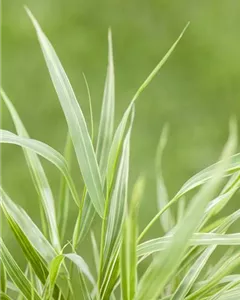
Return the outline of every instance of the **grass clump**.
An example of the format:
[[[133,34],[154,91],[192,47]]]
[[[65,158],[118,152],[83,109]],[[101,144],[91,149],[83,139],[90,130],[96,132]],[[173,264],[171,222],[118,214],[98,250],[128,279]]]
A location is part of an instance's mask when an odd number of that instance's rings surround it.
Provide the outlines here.
[[[240,233],[228,233],[229,227],[240,218],[240,209],[227,216],[221,218],[217,217],[240,187],[240,154],[234,154],[237,144],[235,123],[231,121],[229,138],[217,163],[205,169],[188,180],[170,201],[165,187],[161,167],[162,156],[167,138],[167,126],[163,130],[157,153],[156,169],[157,194],[159,211],[142,232],[138,233],[138,211],[144,188],[144,180],[141,176],[137,181],[131,194],[128,190],[129,155],[136,100],[170,56],[184,33],[186,27],[177,40],[135,94],[116,129],[114,127],[114,104],[115,100],[114,81],[114,71],[111,32],[109,32],[108,66],[100,121],[95,144],[93,140],[93,125],[89,131],[83,113],[65,72],[55,51],[31,12],[26,10],[35,28],[47,66],[68,126],[68,133],[65,150],[63,155],[45,143],[30,138],[15,108],[3,90],[1,96],[10,113],[16,129],[16,134],[5,130],[1,130],[1,143],[11,143],[22,147],[29,170],[41,204],[42,230],[37,226],[24,210],[11,199],[1,187],[1,210],[13,232],[27,262],[25,272],[20,268],[3,239],[0,240],[1,266],[1,299],[107,299],[140,300],[169,299],[173,300],[188,299],[206,299],[211,300],[238,299],[240,292],[240,274],[235,270],[240,264],[240,252],[236,246],[240,244]],[[58,200],[59,208],[56,214],[54,196],[39,157],[43,157],[59,169],[61,176],[60,192]],[[91,235],[93,256],[96,268],[96,277],[78,250],[86,235]],[[70,200],[73,199],[78,213],[71,241],[65,241],[65,235]],[[81,197],[70,172],[70,163],[72,155],[76,155],[84,186]],[[157,220],[160,220],[164,234],[154,239],[144,240],[145,235]],[[219,245],[227,245],[229,249],[216,265],[211,265],[208,260]],[[90,231],[92,222],[96,215],[100,216],[102,224],[100,242],[95,239],[94,233]],[[139,264],[149,257],[147,268],[139,272]],[[174,218],[172,205],[178,205],[178,218]]]

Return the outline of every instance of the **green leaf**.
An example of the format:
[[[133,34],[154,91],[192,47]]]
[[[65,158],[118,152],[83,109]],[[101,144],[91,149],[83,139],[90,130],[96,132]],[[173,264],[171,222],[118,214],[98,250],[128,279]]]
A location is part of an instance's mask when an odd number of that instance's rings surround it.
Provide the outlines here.
[[[122,299],[131,300],[133,299],[135,294],[137,283],[137,233],[138,229],[137,228],[137,219],[138,215],[139,203],[143,193],[144,187],[144,180],[140,177],[136,183],[133,190],[132,200],[131,200],[129,213],[125,221],[123,232],[123,239],[121,247],[120,263],[121,283]]]
[[[32,266],[37,276],[38,276],[42,283],[45,283],[46,279],[48,275],[48,272],[46,264],[43,259],[32,245],[28,239],[25,234],[18,225],[8,212],[8,211],[4,204],[2,204],[2,209],[9,224],[15,236],[25,255],[28,261]]]
[[[6,293],[7,287],[7,277],[5,268],[1,260],[0,261],[0,281],[1,291],[4,293]]]
[[[142,84],[133,97],[120,122],[115,132],[112,144],[110,150],[108,161],[107,178],[107,185],[110,189],[114,177],[115,169],[119,154],[124,134],[130,115],[135,102],[140,95],[148,85],[163,66],[170,56],[176,47],[178,43],[181,39],[183,35],[189,24],[189,22],[185,27],[180,35],[165,55],[150,74],[147,78]]]
[[[27,260],[31,265],[33,269],[35,274],[40,280],[44,285],[49,274],[48,270],[47,265],[53,258],[56,254],[54,249],[47,240],[38,228],[29,217],[23,209],[15,204],[11,200],[1,187],[0,189],[1,207],[4,214],[21,248],[22,249]],[[57,286],[54,291],[54,298],[57,299],[59,291]],[[59,287],[63,292],[63,286],[59,283]]]
[[[91,238],[93,253],[95,266],[96,268],[97,273],[99,269],[100,256],[98,247],[97,242],[95,238],[95,236],[93,232],[91,232]]]
[[[200,288],[192,293],[190,295],[186,297],[186,300],[195,299],[197,298],[195,297],[202,297],[210,290],[224,277],[228,274],[235,268],[240,265],[240,253],[238,252],[234,254],[222,264],[218,270],[206,281],[205,285]]]
[[[0,130],[0,143],[8,143],[18,145],[29,150],[33,151],[37,154],[40,155],[52,163],[61,171],[65,178],[69,188],[75,201],[78,206],[80,201],[79,201],[77,193],[69,171],[67,163],[62,155],[54,149],[48,145],[42,142],[36,140],[23,137],[16,135],[11,132],[4,130]]]
[[[3,300],[11,300],[13,299],[4,292],[0,291],[0,299]]]
[[[202,255],[200,255],[190,268],[190,269],[184,277],[179,285],[176,290],[174,294],[171,298],[171,300],[179,300],[184,299],[184,298],[191,288],[193,284],[199,275],[209,258],[216,248],[216,245],[209,247],[204,251]]]
[[[104,293],[102,295],[103,298],[109,284],[107,283],[111,277],[112,273],[114,270],[114,265],[116,261],[116,256],[118,255],[120,248],[120,244],[122,232],[123,223],[126,211],[128,181],[129,164],[130,138],[132,125],[132,123],[124,141],[121,159],[119,165],[118,172],[115,184],[110,201],[106,203],[107,218],[106,229],[103,222],[102,233],[101,245],[100,260],[100,274],[99,279],[100,293]],[[101,247],[104,243],[104,248]],[[112,278],[114,282],[115,279]],[[103,281],[101,282],[102,277]],[[133,116],[132,119],[133,122]]]
[[[168,195],[166,187],[164,181],[162,171],[162,159],[163,153],[167,143],[168,131],[168,127],[169,126],[165,125],[162,131],[162,133],[159,142],[156,157],[156,167],[157,189],[157,201],[159,210],[161,210],[167,205],[168,201]],[[166,232],[170,231],[173,227],[174,225],[174,221],[170,208],[164,212],[160,217],[160,221],[163,229]]]
[[[14,222],[25,235],[29,241],[44,259],[48,263],[54,258],[56,254],[54,249],[39,229],[23,209],[14,203],[7,195],[1,187],[0,190],[1,206],[4,206],[4,209]]]
[[[111,145],[114,127],[114,117],[115,95],[115,90],[114,67],[113,56],[112,41],[112,37],[110,29],[108,35],[108,63],[107,74],[105,82],[104,92],[100,120],[97,140],[96,153],[103,185],[105,181],[108,158]],[[92,204],[89,200],[89,196],[87,193],[84,203],[82,216],[81,220],[80,231],[80,240],[85,237],[89,230],[95,215],[95,211]]]
[[[110,149],[112,141],[114,126],[114,118],[115,96],[115,87],[114,68],[113,53],[112,40],[112,36],[110,28],[108,34],[108,65],[107,74],[105,82],[104,92],[101,112],[101,116],[99,126],[96,152],[97,154],[97,158],[99,162],[100,173],[102,174],[102,178],[104,179],[106,174],[107,163]]]
[[[89,108],[90,115],[91,131],[91,139],[93,142],[94,138],[94,124],[93,117],[92,104],[92,100],[91,96],[88,82],[86,77],[84,73],[83,72],[83,76],[87,91],[88,96]]]
[[[0,256],[8,274],[19,290],[28,300],[32,300],[32,289],[33,291],[35,300],[41,300],[40,296],[38,294],[34,288],[31,283],[25,276],[8,250],[1,238],[0,239]]]
[[[87,264],[82,257],[75,253],[67,253],[69,254],[64,254],[64,257],[68,258],[69,260],[73,262],[79,271],[83,273],[90,282],[94,285],[95,285],[95,281],[93,277]]]
[[[61,178],[60,186],[59,199],[59,205],[58,222],[58,226],[60,234],[61,240],[61,242],[64,238],[65,233],[68,220],[69,206],[69,200],[70,196],[69,193],[69,189],[65,179],[63,175]],[[64,157],[68,164],[70,170],[71,165],[72,151],[72,144],[71,139],[69,133],[67,135],[65,147],[64,152]]]
[[[49,277],[45,287],[45,290],[43,298],[44,300],[51,299],[54,289],[58,275],[60,271],[61,266],[63,262],[64,258],[63,254],[59,254],[61,255],[57,255],[51,262],[49,268]]]
[[[136,299],[139,300],[145,299],[146,295],[152,300],[156,299],[161,293],[165,285],[171,276],[178,267],[188,246],[189,241],[191,238],[200,221],[208,203],[213,197],[221,182],[222,177],[229,163],[229,159],[236,146],[236,129],[235,124],[231,123],[229,140],[224,150],[222,163],[218,165],[214,172],[213,177],[199,192],[194,198],[187,211],[183,219],[176,227],[174,231],[174,236],[165,251],[164,251],[156,257],[143,276],[140,281]],[[171,259],[167,258],[171,257]]]
[[[24,150],[24,154],[36,189],[40,197],[41,203],[48,221],[47,223],[49,230],[50,238],[54,246],[58,250],[60,250],[60,244],[57,226],[54,201],[51,189],[49,185],[48,181],[43,168],[37,155],[31,151]],[[28,134],[20,118],[11,102],[1,88],[1,94],[2,98],[8,109],[15,125],[16,130],[19,136],[28,138]]]
[[[222,162],[220,161],[215,164],[209,167],[198,173],[191,178],[186,182],[175,196],[169,201],[167,205],[156,214],[154,218],[152,218],[148,225],[147,225],[139,236],[138,241],[140,241],[162,214],[178,201],[182,201],[180,200],[185,198],[183,196],[192,190],[206,183],[210,180],[213,179],[214,173],[214,168],[217,168]],[[231,156],[229,165],[223,174],[223,177],[228,176],[240,170],[240,153],[237,154],[232,156]]]
[[[79,104],[65,72],[55,51],[40,27],[38,23],[30,11],[26,9],[29,16],[35,28],[42,50],[50,75],[64,113],[75,151],[80,169],[89,194],[92,202],[98,214],[102,217],[104,210],[104,198],[102,184],[98,166],[90,135],[89,135],[85,119]]]
[[[222,295],[217,299],[220,300],[237,300],[239,298],[240,292],[240,287],[235,287],[237,288],[231,289],[230,290],[223,293],[223,295]]]
[[[189,244],[192,246],[207,245],[240,245],[240,234],[238,233],[228,234],[206,233],[194,233],[192,238],[189,240]],[[139,245],[137,249],[138,256],[144,256],[149,255],[156,252],[165,250],[174,237],[173,235],[169,235],[163,237],[150,240]]]

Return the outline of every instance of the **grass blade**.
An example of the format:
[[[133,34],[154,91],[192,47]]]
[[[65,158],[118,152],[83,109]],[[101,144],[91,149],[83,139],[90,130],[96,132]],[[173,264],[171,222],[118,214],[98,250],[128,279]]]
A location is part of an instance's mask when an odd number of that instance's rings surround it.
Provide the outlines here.
[[[156,158],[156,167],[157,189],[157,198],[158,206],[159,210],[161,210],[167,205],[168,201],[168,195],[166,187],[164,181],[162,171],[162,159],[163,153],[167,143],[168,131],[168,127],[169,126],[165,125],[162,131],[162,133],[159,142]],[[170,231],[173,227],[174,226],[174,222],[172,214],[169,207],[169,209],[164,212],[160,217],[160,221],[164,231],[166,232]]]
[[[24,150],[24,154],[36,189],[40,197],[41,202],[48,222],[47,222],[49,230],[50,238],[54,246],[57,250],[61,250],[58,232],[56,219],[55,206],[53,197],[52,192],[43,168],[37,155],[28,150]],[[17,132],[19,136],[24,137],[29,137],[27,132],[22,122],[13,105],[3,90],[1,88],[1,96],[9,111],[13,120]]]
[[[180,35],[162,59],[150,74],[137,91],[133,97],[120,122],[114,135],[113,141],[111,146],[108,160],[107,179],[107,184],[109,188],[111,187],[115,171],[116,164],[118,159],[119,151],[120,150],[124,134],[131,111],[137,99],[144,90],[163,66],[170,56],[176,47],[178,43],[181,39],[189,24],[190,23],[188,23],[183,30]]]
[[[60,236],[61,241],[63,241],[66,229],[68,219],[69,207],[69,197],[70,199],[69,190],[65,179],[63,175],[60,182],[59,203],[58,224]],[[72,144],[71,139],[69,134],[67,134],[67,137],[64,152],[64,157],[69,167],[69,169],[71,168],[72,148]]]
[[[47,300],[52,298],[52,296],[58,275],[60,271],[60,269],[64,259],[64,257],[61,253],[60,255],[57,255],[51,262],[49,268],[49,275],[48,280],[46,284],[44,293],[43,298],[43,300]]]
[[[69,188],[75,201],[78,206],[79,204],[78,196],[76,190],[76,189],[71,177],[68,167],[67,163],[62,155],[54,149],[48,145],[42,142],[36,140],[23,137],[16,135],[11,132],[4,130],[0,130],[0,143],[8,143],[18,145],[29,150],[33,151],[37,154],[43,157],[52,163],[61,171],[65,178]]]
[[[87,264],[82,257],[75,253],[67,253],[69,254],[64,254],[64,257],[68,258],[69,260],[73,262],[79,271],[83,273],[90,282],[94,285],[95,285],[95,281],[93,277]]]
[[[186,297],[186,300],[195,299],[197,298],[195,297],[202,297],[214,286],[224,277],[230,273],[233,269],[240,265],[240,253],[238,252],[233,255],[227,260],[223,263],[221,267],[217,270],[215,274],[213,274],[211,278],[208,279],[204,286],[193,292],[193,293]]]
[[[35,28],[40,44],[53,84],[58,95],[59,100],[66,119],[78,162],[83,178],[92,202],[98,214],[102,217],[104,210],[104,198],[100,174],[90,135],[89,135],[85,119],[79,104],[65,72],[55,51],[40,27],[38,23],[30,11],[26,9],[29,16]]]
[[[191,191],[197,187],[201,186],[206,183],[210,180],[213,179],[214,174],[214,170],[222,164],[222,161],[220,161],[215,164],[209,167],[198,173],[191,178],[186,182],[175,196],[168,203],[163,209],[158,212],[155,216],[144,229],[140,235],[138,239],[139,242],[143,237],[155,223],[164,212],[168,210],[171,206],[182,199],[184,199],[184,195]],[[239,153],[232,156],[231,156],[229,165],[228,166],[223,175],[223,177],[228,176],[236,172],[239,172],[240,168],[240,153]]]
[[[240,234],[238,233],[229,234],[207,233],[194,233],[192,237],[189,241],[189,244],[192,246],[207,245],[205,246],[212,245],[240,245]],[[138,256],[147,256],[156,252],[165,250],[168,246],[171,241],[172,241],[173,235],[169,235],[167,236],[150,240],[139,245],[137,249]]]
[[[1,238],[0,239],[0,253],[1,259],[5,267],[8,274],[21,293],[29,300],[32,300],[32,289],[34,293],[34,299],[37,300],[41,300],[41,298],[36,291],[29,280],[27,279],[8,250]]]
[[[0,261],[0,281],[1,291],[4,293],[6,293],[7,287],[7,277],[5,268],[1,260]]]
[[[134,187],[133,192],[132,199],[130,204],[130,208],[128,216],[126,218],[123,231],[123,239],[121,249],[120,261],[121,283],[122,299],[130,300],[134,299],[137,283],[137,221],[139,205],[140,200],[142,196],[144,187],[144,183],[143,178],[139,178]]]
[[[100,173],[102,178],[102,182],[104,185],[105,180],[108,158],[111,145],[114,127],[114,117],[115,95],[115,90],[114,67],[113,55],[112,42],[112,37],[110,29],[108,35],[108,63],[107,74],[105,82],[104,92],[100,119],[96,150],[97,159],[99,164]],[[80,240],[83,239],[89,230],[95,215],[95,211],[92,204],[89,200],[89,197],[87,193],[84,203],[83,211],[81,221]]]
[[[48,272],[46,264],[43,259],[35,249],[30,242],[24,233],[8,212],[3,203],[2,208],[2,209],[13,232],[26,257],[28,261],[31,265],[33,268],[35,273],[41,281],[44,284],[47,278]]]
[[[14,300],[4,292],[0,291],[0,299],[3,300]]]
[[[112,40],[112,36],[110,28],[108,34],[108,66],[107,75],[105,83],[101,115],[98,134],[97,145],[96,154],[97,152],[97,158],[99,162],[100,173],[101,173],[103,178],[105,178],[106,171],[109,152],[111,146],[113,134],[114,126],[114,117],[115,95],[115,89],[114,66],[113,55]]]
[[[115,185],[109,204],[109,208],[106,207],[107,212],[108,210],[106,230],[103,223],[102,234],[102,238],[101,243],[105,242],[104,243],[104,248],[100,253],[100,272],[105,278],[103,281],[108,280],[106,277],[107,271],[108,268],[112,268],[112,264],[115,260],[115,256],[120,249],[120,244],[123,222],[126,211],[128,179],[129,163],[129,151],[130,143],[131,125],[127,134],[123,145],[123,149]],[[103,282],[101,286],[102,291],[108,287]],[[101,276],[98,278],[101,279]],[[101,261],[103,264],[102,266]]]
[[[223,161],[215,170],[213,178],[206,184],[194,198],[183,219],[176,227],[172,241],[163,253],[155,259],[141,279],[139,285],[139,287],[136,299],[139,300],[145,299],[146,295],[152,300],[156,299],[161,293],[166,283],[177,268],[186,249],[189,241],[200,221],[208,202],[211,200],[220,184],[223,175],[228,165],[230,157],[236,146],[236,127],[231,123],[229,139],[223,153]],[[166,258],[171,256],[171,260]]]
[[[99,267],[100,258],[97,242],[95,238],[95,236],[93,232],[91,232],[91,238],[93,253],[95,266],[96,268],[97,273],[99,269]]]
[[[4,209],[11,218],[19,227],[33,246],[40,254],[48,264],[56,255],[54,249],[39,229],[35,224],[30,218],[25,211],[13,202],[4,191],[1,187],[0,192],[1,206],[4,206]]]

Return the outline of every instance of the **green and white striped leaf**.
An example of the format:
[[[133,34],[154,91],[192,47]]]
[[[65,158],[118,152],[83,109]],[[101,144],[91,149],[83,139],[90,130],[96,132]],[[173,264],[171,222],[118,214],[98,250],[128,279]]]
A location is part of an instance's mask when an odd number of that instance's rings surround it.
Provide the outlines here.
[[[200,288],[192,293],[188,296],[187,295],[186,300],[195,299],[197,298],[195,297],[203,297],[208,291],[212,289],[213,285],[214,286],[223,278],[227,275],[234,269],[238,266],[240,265],[240,253],[238,252],[234,254],[222,264],[218,270],[206,281],[205,285]]]
[[[28,240],[44,259],[48,263],[54,258],[56,254],[54,249],[39,229],[23,209],[14,203],[7,195],[1,187],[0,189],[1,206],[4,206],[4,209],[14,222],[14,223],[18,225],[19,229],[24,233]]]
[[[194,233],[192,238],[189,241],[189,245],[194,246],[207,245],[240,245],[240,233],[227,234],[207,233]],[[138,256],[141,256],[150,255],[156,252],[165,250],[168,246],[168,244],[172,241],[173,237],[173,235],[170,235],[166,236],[150,240],[147,241],[139,245],[137,249]]]
[[[209,167],[198,173],[188,180],[182,187],[179,191],[168,203],[164,208],[160,210],[144,229],[139,236],[138,241],[140,241],[143,237],[155,223],[164,212],[166,211],[173,205],[178,201],[181,201],[181,199],[184,199],[184,195],[191,191],[197,187],[201,186],[206,183],[214,177],[214,168],[217,168],[222,163],[220,160],[219,162]],[[236,172],[237,173],[239,172],[240,168],[240,153],[239,153],[232,156],[231,156],[229,165],[225,171],[222,176],[229,176]]]
[[[27,12],[35,28],[40,44],[53,84],[57,93],[60,103],[66,119],[78,162],[83,178],[92,202],[98,214],[102,217],[104,210],[104,198],[103,191],[99,169],[96,158],[90,135],[89,134],[84,116],[75,95],[68,78],[54,49],[40,27],[38,23],[30,11],[27,8]]]
[[[64,177],[63,175],[61,178],[59,192],[59,211],[57,217],[58,225],[61,241],[64,239],[68,218],[69,208],[69,201],[70,195],[68,186]],[[72,150],[72,142],[70,136],[68,132],[67,136],[64,151],[64,157],[68,165],[69,169],[71,168]]]
[[[122,299],[130,300],[134,299],[136,289],[137,285],[137,239],[138,231],[137,220],[140,200],[142,196],[144,188],[144,180],[140,177],[136,183],[134,187],[129,212],[126,218],[123,230],[123,235],[121,248],[120,263],[121,283]]]
[[[54,200],[50,186],[47,178],[38,156],[34,153],[32,151],[24,150],[24,155],[30,171],[35,187],[39,195],[47,220],[48,228],[51,240],[54,246],[57,250],[61,250],[57,226],[55,208]],[[1,96],[9,111],[11,115],[13,121],[15,125],[16,130],[19,136],[29,138],[28,134],[20,118],[13,105],[3,90],[1,88]]]
[[[52,297],[52,296],[58,275],[60,271],[60,269],[64,259],[64,257],[62,254],[58,254],[51,262],[49,268],[49,276],[46,284],[44,293],[43,298],[43,300],[51,299]]]
[[[149,84],[166,62],[176,47],[178,43],[181,39],[183,35],[189,24],[190,23],[188,23],[178,38],[165,55],[150,74],[137,91],[133,97],[120,122],[115,132],[112,144],[110,150],[108,161],[107,180],[107,185],[109,188],[111,187],[115,172],[116,164],[118,159],[119,153],[121,147],[124,134],[132,109],[135,103],[135,102],[140,95]]]
[[[159,142],[156,157],[156,170],[157,192],[157,202],[159,210],[162,210],[167,204],[169,200],[167,190],[164,181],[162,171],[162,159],[163,153],[167,143],[168,131],[168,127],[169,126],[165,125],[162,131],[162,133]],[[170,231],[173,228],[174,224],[174,220],[170,208],[164,212],[160,217],[160,221],[163,229],[166,232]]]
[[[43,157],[52,163],[61,171],[65,178],[74,200],[78,206],[80,201],[79,201],[75,186],[72,180],[68,167],[67,163],[62,155],[57,151],[48,145],[42,142],[24,137],[19,136],[14,134],[14,133],[4,130],[0,130],[0,143],[6,143],[18,145],[29,150],[30,150]]]
[[[105,82],[104,92],[98,133],[96,151],[97,161],[99,162],[99,166],[102,182],[103,185],[105,181],[108,158],[111,145],[114,127],[114,118],[115,96],[115,88],[114,67],[113,54],[112,39],[111,30],[109,30],[108,35],[108,63],[107,74]],[[82,215],[80,229],[81,227],[79,239],[82,240],[86,235],[88,233],[95,215],[95,211],[87,193],[85,198],[84,203]]]
[[[74,263],[74,264],[80,272],[84,274],[89,281],[93,286],[95,285],[95,281],[94,278],[91,273],[89,267],[83,258],[79,255],[75,253],[67,253],[69,254],[64,254],[64,257],[67,258]]]
[[[101,250],[100,255],[100,272],[99,282],[100,292],[102,296],[109,291],[109,287],[113,289],[113,284],[116,280],[118,275],[116,268],[117,257],[119,253],[120,249],[120,244],[121,240],[123,223],[126,211],[127,196],[128,188],[129,157],[130,145],[130,139],[132,124],[134,117],[134,112],[133,110],[131,124],[124,141],[122,153],[115,184],[110,200],[110,203],[106,202],[107,222],[102,228],[102,236],[101,245],[104,246]]]
[[[199,192],[194,198],[183,219],[176,227],[174,231],[174,235],[170,243],[164,252],[156,256],[153,262],[140,280],[136,299],[141,300],[146,299],[146,294],[152,300],[156,299],[161,293],[165,285],[175,270],[177,269],[186,250],[189,242],[202,217],[208,203],[213,197],[221,182],[223,175],[229,164],[229,159],[236,147],[236,129],[235,124],[231,123],[231,130],[228,142],[224,150],[222,163],[218,165],[214,172],[213,177]],[[172,257],[169,261],[168,257]]]
[[[30,281],[26,278],[24,274],[14,259],[8,250],[1,238],[0,239],[0,253],[1,259],[4,265],[9,276],[22,294],[29,300],[32,300],[32,293],[33,291],[34,299],[38,300],[42,300],[40,296],[32,285]]]
[[[1,260],[0,258],[0,281],[1,291],[4,293],[6,293],[7,287],[7,278],[6,271],[4,265]]]

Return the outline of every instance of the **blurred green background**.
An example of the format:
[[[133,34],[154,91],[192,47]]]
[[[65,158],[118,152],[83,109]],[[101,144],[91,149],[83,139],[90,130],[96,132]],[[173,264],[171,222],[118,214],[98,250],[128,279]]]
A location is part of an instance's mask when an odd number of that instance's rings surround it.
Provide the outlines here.
[[[130,187],[141,172],[146,176],[147,184],[140,215],[140,227],[144,226],[157,209],[156,202],[154,171],[154,158],[157,144],[164,123],[168,122],[170,126],[169,140],[164,157],[164,176],[171,197],[190,176],[217,160],[228,133],[228,124],[231,114],[240,117],[240,84],[239,80],[240,60],[240,17],[240,0],[165,1],[117,0],[106,1],[40,0],[2,0],[2,84],[6,92],[16,107],[31,137],[45,142],[60,151],[63,150],[66,134],[66,123],[45,65],[35,33],[23,7],[25,3],[36,17],[55,48],[66,70],[88,122],[89,118],[87,95],[83,79],[82,72],[86,74],[92,93],[95,131],[98,125],[107,63],[107,29],[111,26],[113,34],[116,86],[116,125],[136,90],[176,39],[187,22],[191,22],[190,26],[171,58],[138,100],[136,108],[136,118],[132,137],[130,179]],[[31,182],[21,149],[17,147],[4,145],[2,149],[2,167],[4,187],[11,197],[25,208],[35,221],[39,223],[39,209],[36,193]],[[44,162],[57,202],[59,174],[55,168]],[[2,125],[4,129],[15,130],[4,106],[2,106]],[[71,230],[76,214],[76,208],[72,205],[69,227]],[[6,228],[4,232],[13,250],[14,240]],[[226,212],[240,206],[238,201],[232,201]],[[75,170],[75,178],[81,191],[82,184],[79,173]],[[87,243],[80,251],[87,252]],[[154,234],[158,233],[160,227],[156,226]]]

